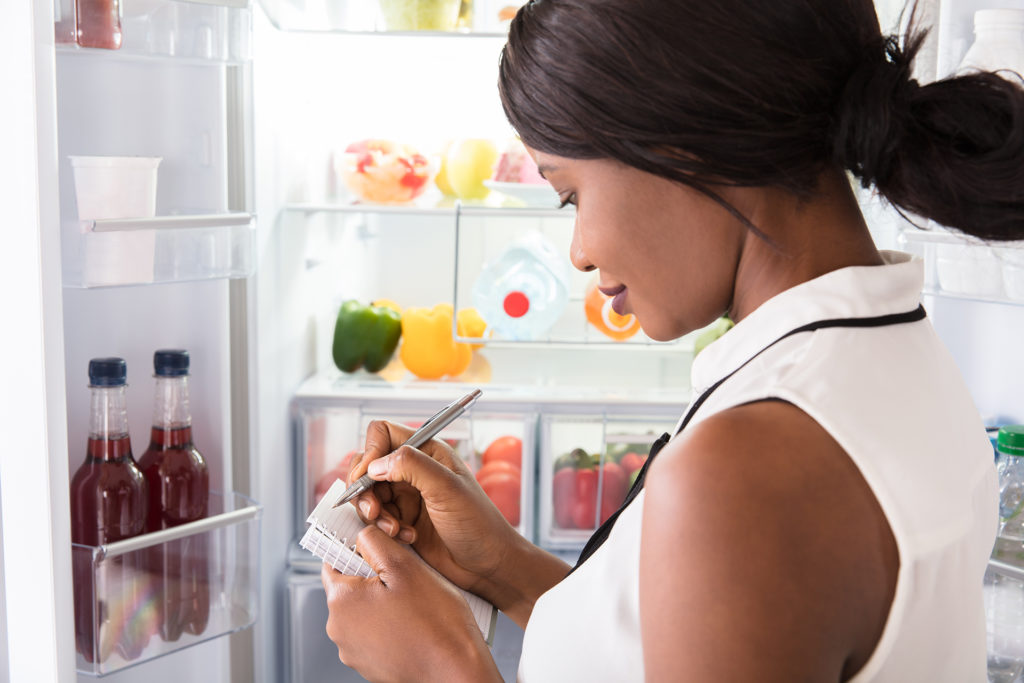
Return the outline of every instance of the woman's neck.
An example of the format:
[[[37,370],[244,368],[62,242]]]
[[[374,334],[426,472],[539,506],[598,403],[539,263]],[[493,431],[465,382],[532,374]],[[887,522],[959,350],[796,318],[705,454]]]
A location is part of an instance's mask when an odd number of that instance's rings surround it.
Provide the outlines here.
[[[737,322],[771,297],[794,286],[840,268],[862,265],[881,265],[883,261],[875,246],[847,177],[843,172],[830,170],[822,173],[815,194],[806,198],[796,198],[789,192],[772,188],[756,188],[749,194],[743,212],[774,244],[768,242],[751,231],[747,231],[738,264],[730,316]]]

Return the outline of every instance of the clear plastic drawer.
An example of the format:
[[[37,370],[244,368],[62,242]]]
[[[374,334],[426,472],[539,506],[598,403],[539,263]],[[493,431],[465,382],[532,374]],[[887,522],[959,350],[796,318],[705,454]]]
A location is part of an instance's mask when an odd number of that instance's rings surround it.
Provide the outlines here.
[[[579,550],[594,532],[622,503],[638,471],[646,460],[652,443],[663,433],[671,428],[675,418],[650,418],[608,419],[601,415],[591,416],[551,415],[541,420],[541,448],[539,461],[538,530],[541,545],[552,550]]]
[[[531,540],[533,529],[536,413],[530,412],[493,411],[479,404],[444,429],[440,435],[466,463],[510,523]],[[347,476],[352,456],[363,448],[367,428],[372,420],[381,419],[417,427],[440,407],[444,402],[425,402],[419,406],[407,402],[392,408],[381,404],[327,405],[297,401],[293,408],[295,438],[297,495],[296,534],[300,535],[306,530],[305,518],[334,481]]]
[[[205,641],[252,626],[257,617],[259,585],[259,533],[261,506],[243,495],[211,493],[208,506],[211,516],[188,524],[100,546],[72,545],[77,667],[80,673],[102,676]]]

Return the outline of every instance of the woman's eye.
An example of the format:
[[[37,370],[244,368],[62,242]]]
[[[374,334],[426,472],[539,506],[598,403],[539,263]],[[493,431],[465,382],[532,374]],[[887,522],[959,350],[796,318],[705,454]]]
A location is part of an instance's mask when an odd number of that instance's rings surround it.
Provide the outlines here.
[[[576,194],[577,193],[573,192],[561,198],[559,208],[563,208],[569,204],[576,205]]]

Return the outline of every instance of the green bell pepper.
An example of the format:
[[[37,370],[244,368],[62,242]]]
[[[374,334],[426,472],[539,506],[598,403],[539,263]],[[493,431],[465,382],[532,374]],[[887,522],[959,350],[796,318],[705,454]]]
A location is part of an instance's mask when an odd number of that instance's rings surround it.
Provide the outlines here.
[[[344,372],[351,373],[362,367],[369,372],[378,372],[388,364],[398,344],[401,334],[401,315],[394,310],[383,306],[365,305],[355,300],[348,300],[343,303],[339,310],[335,326],[332,350],[333,359],[337,367]]]

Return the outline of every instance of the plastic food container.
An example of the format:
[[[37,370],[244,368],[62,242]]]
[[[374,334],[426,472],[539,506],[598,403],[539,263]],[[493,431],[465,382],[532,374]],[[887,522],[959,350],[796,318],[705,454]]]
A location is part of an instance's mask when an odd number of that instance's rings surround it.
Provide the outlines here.
[[[460,0],[379,0],[385,28],[389,31],[450,31],[455,30],[459,15]]]
[[[88,220],[151,217],[155,215],[155,207],[157,180],[157,169],[162,159],[158,157],[110,156],[71,156],[79,220]]]

